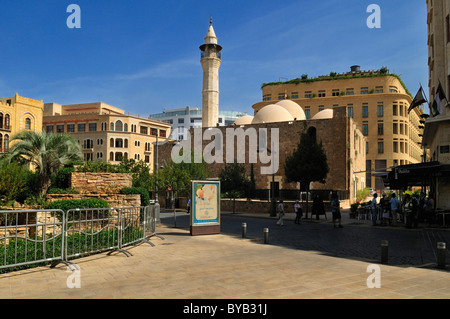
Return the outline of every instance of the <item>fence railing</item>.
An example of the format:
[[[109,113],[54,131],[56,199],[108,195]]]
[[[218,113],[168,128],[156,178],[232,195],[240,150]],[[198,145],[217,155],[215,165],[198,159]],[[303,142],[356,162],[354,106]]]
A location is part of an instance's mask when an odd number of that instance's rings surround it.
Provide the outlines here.
[[[34,264],[51,263],[52,268],[60,263],[71,264],[70,259],[101,252],[109,251],[108,255],[115,251],[123,252],[127,257],[131,255],[124,247],[141,243],[147,243],[154,246],[149,239],[154,236],[165,239],[156,233],[156,225],[154,205],[142,207],[108,208],[88,209],[72,209],[65,212],[61,210],[42,210],[0,211],[0,272],[5,269],[19,269],[29,267]]]

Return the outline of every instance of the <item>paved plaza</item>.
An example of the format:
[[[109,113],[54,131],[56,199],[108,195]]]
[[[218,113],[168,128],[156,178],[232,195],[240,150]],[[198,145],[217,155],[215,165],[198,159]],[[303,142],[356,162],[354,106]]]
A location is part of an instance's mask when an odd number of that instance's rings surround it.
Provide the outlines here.
[[[53,269],[42,267],[0,275],[0,299],[38,298],[43,299],[149,299],[316,299],[320,298],[359,299],[402,299],[419,298],[448,299],[450,295],[450,269],[437,269],[433,246],[436,242],[448,240],[450,233],[444,229],[431,229],[407,230],[402,227],[372,227],[370,222],[344,218],[344,229],[334,229],[329,219],[303,221],[301,225],[294,224],[292,215],[288,214],[283,226],[277,226],[274,219],[264,215],[254,217],[226,212],[222,214],[222,233],[217,235],[189,236],[189,215],[178,213],[175,220],[172,213],[162,213],[161,223],[157,230],[165,239],[151,238],[154,247],[146,243],[126,249],[134,256],[129,257],[119,252],[108,255],[104,253],[73,260],[79,268],[79,287],[69,288],[74,272],[62,264]],[[379,266],[379,288],[368,288],[368,278],[373,274],[367,270],[370,265]],[[380,264],[380,239],[389,240],[389,264]],[[269,228],[269,243],[264,244],[263,227]],[[242,222],[247,222],[247,237],[242,239]]]

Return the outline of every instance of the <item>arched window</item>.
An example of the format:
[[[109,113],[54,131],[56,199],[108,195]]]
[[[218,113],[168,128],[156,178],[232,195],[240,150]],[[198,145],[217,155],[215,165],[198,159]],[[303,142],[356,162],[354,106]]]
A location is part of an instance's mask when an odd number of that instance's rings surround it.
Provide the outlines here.
[[[26,118],[25,121],[25,130],[31,130],[31,120],[30,118]]]
[[[10,116],[11,115],[7,114],[5,116],[5,123],[4,127],[5,129],[9,129],[10,127]]]
[[[0,153],[3,152],[3,136],[0,132]]]
[[[114,131],[114,123],[111,122],[110,125],[110,131]]]
[[[110,147],[114,147],[114,140],[112,137],[110,140]]]
[[[115,143],[115,147],[120,148],[124,147],[123,146],[123,140],[118,138],[119,139],[116,139]]]
[[[0,129],[4,128],[3,127],[3,123],[4,117],[3,113],[0,112]]]
[[[101,131],[106,131],[107,129],[107,123],[106,122],[102,122],[101,125]]]
[[[126,151],[124,154],[124,159],[127,160],[128,160],[128,154]]]
[[[128,148],[128,139],[125,139],[124,142],[124,148]]]
[[[114,153],[112,152],[110,152],[110,161],[114,161]]]
[[[122,121],[118,120],[115,125],[116,127],[116,131],[122,132],[123,130],[123,125]]]
[[[124,126],[124,132],[128,132],[128,124],[125,123]]]
[[[115,157],[115,161],[121,161],[123,159],[123,155],[122,152],[116,152]]]
[[[3,151],[6,152],[9,150],[9,135],[6,134],[4,137],[4,147]]]

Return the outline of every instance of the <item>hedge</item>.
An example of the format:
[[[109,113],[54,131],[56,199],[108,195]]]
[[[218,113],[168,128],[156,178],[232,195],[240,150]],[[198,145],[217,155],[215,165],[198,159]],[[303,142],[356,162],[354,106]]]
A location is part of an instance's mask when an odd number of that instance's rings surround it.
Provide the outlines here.
[[[110,207],[107,201],[102,199],[74,199],[72,200],[59,200],[48,203],[45,208],[48,209],[60,209],[66,212],[71,209],[96,208],[108,208]]]
[[[150,198],[149,193],[145,188],[139,187],[125,187],[121,189],[120,193],[123,194],[129,195],[134,194],[139,194],[141,199],[141,206],[146,206],[150,205]]]

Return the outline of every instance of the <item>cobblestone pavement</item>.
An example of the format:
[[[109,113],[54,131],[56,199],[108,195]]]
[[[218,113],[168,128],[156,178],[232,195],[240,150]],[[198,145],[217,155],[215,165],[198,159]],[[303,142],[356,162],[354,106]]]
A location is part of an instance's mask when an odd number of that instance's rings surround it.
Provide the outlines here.
[[[294,223],[294,214],[286,214],[283,227],[276,225],[276,218],[261,214],[248,214],[223,212],[221,222],[221,233],[238,236],[242,236],[242,223],[247,223],[246,233],[248,238],[263,239],[263,228],[269,228],[269,240],[271,245],[278,245],[306,251],[315,251],[328,256],[348,258],[370,262],[381,262],[381,241],[386,239],[389,243],[389,264],[399,266],[411,266],[432,268],[436,266],[438,242],[445,242],[447,247],[447,259],[450,260],[449,244],[450,240],[450,232],[443,228],[429,228],[421,227],[414,229],[407,229],[401,224],[395,227],[387,226],[372,226],[369,220],[348,219],[348,214],[343,213],[343,222],[344,228],[333,229],[330,213],[327,218],[320,216],[320,220],[312,219],[302,220],[300,225]],[[177,213],[176,220],[176,227],[189,228],[189,215]],[[168,225],[174,225],[173,213],[163,213],[162,222]]]

